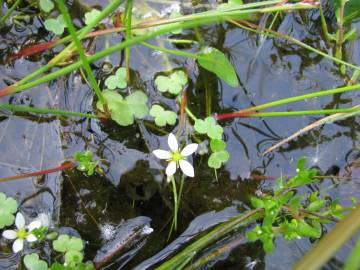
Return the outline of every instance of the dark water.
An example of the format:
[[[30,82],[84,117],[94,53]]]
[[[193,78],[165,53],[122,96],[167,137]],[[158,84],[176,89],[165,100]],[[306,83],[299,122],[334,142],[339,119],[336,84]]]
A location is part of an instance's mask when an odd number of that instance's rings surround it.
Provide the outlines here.
[[[296,159],[307,156],[309,166],[316,167],[322,172],[341,169],[359,157],[359,117],[354,117],[321,126],[301,136],[264,157],[259,154],[270,146],[319,118],[311,117],[253,119],[237,119],[223,123],[230,159],[224,167],[217,171],[218,181],[207,165],[207,156],[194,155],[195,178],[186,180],[179,217],[179,228],[167,243],[172,214],[172,191],[162,181],[163,166],[150,154],[153,149],[166,148],[166,136],[149,127],[150,119],[129,127],[120,127],[112,122],[103,123],[97,120],[64,120],[8,113],[0,118],[0,175],[5,176],[58,166],[63,160],[78,151],[91,150],[101,162],[104,173],[89,177],[75,170],[46,176],[44,183],[38,184],[34,178],[0,184],[0,191],[16,198],[21,204],[21,211],[31,218],[42,212],[50,213],[56,226],[74,227],[87,242],[86,251],[87,259],[92,259],[98,250],[114,233],[116,227],[123,222],[142,216],[150,218],[154,232],[147,238],[128,249],[110,269],[145,269],[166,258],[198,233],[239,213],[249,206],[249,194],[272,187],[270,181],[252,181],[249,177],[253,173],[270,176],[291,175],[295,172]],[[177,106],[173,100],[160,95],[154,88],[153,79],[157,73],[173,68],[188,68],[190,81],[187,91],[190,109],[199,117],[205,117],[209,114],[233,111],[279,99],[342,86],[348,78],[342,75],[334,63],[287,41],[269,38],[263,39],[227,23],[197,28],[203,44],[217,48],[227,54],[236,69],[240,83],[239,87],[231,88],[211,73],[198,67],[191,59],[159,54],[140,46],[134,46],[131,51],[132,89],[141,89],[148,94],[151,103],[159,102],[177,111]],[[230,249],[200,269],[288,269],[312,246],[308,239],[292,242],[277,240],[275,253],[265,255],[259,243],[246,243],[244,231],[240,230],[203,251],[199,256],[229,245]],[[45,64],[60,48],[48,51],[39,56],[8,62],[6,57],[28,43],[49,41],[53,36],[47,35],[38,17],[32,17],[22,25],[9,25],[1,29],[0,56],[0,88],[4,87]],[[6,102],[87,112],[94,110],[93,94],[78,72],[68,76],[0,100]],[[319,34],[321,30],[317,11],[286,13],[274,27],[280,32],[294,37],[320,50],[330,52]],[[280,111],[351,107],[358,104],[359,96],[356,92],[313,99],[276,108]],[[340,197],[347,204],[350,196],[359,198],[360,182],[355,178],[331,190],[331,196]],[[360,43],[358,39],[345,47],[347,61],[360,66]],[[121,34],[95,39],[95,50],[99,51],[109,44],[121,41]],[[349,250],[349,245],[328,264],[327,269],[338,269]],[[101,60],[93,65],[94,71],[102,84],[107,75]],[[0,255],[0,269],[8,269],[15,259],[5,252]],[[124,65],[124,53],[117,53],[104,60],[115,66]],[[178,49],[196,52],[200,46],[175,47],[159,39],[150,42]],[[197,39],[195,31],[187,30],[175,38]],[[199,11],[184,5],[184,12]],[[328,187],[331,181],[325,181],[318,188]],[[353,26],[360,30],[360,25],[354,22]],[[178,127],[166,131],[175,133]],[[24,9],[31,15],[32,9]]]

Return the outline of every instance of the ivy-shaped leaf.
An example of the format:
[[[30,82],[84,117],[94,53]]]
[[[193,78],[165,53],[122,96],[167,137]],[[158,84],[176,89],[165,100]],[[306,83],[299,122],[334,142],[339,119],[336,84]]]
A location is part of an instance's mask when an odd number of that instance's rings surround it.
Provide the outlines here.
[[[160,127],[166,126],[167,124],[172,125],[174,125],[175,124],[177,119],[177,115],[175,112],[166,110],[162,107],[159,105],[156,104],[152,106],[150,110],[150,115],[154,117],[155,119],[155,124]]]
[[[75,237],[70,237],[69,235],[61,234],[57,239],[53,241],[53,246],[54,250],[60,252],[65,253],[70,251],[74,251],[81,252],[83,249],[84,248],[82,239]]]
[[[140,119],[144,118],[148,114],[149,110],[147,105],[148,97],[144,93],[140,91],[136,91],[131,94],[124,99],[120,94],[114,91],[108,90],[103,91],[103,95],[107,103],[108,108],[111,113],[111,118],[121,126],[128,126],[134,123],[134,118]],[[102,103],[98,100],[97,105],[98,109],[104,112],[104,107]]]
[[[213,117],[208,117],[204,120],[200,119],[198,119],[195,121],[194,128],[198,133],[203,134],[207,134],[208,137],[212,139],[217,139],[221,140],[223,132],[223,128],[219,125],[218,125]]]
[[[108,77],[105,81],[105,85],[106,85],[108,89],[113,90],[117,88],[123,89],[127,87],[126,76],[126,68],[122,67],[121,67],[119,68],[118,68],[115,74]]]
[[[50,0],[40,0],[39,3],[40,8],[45,12],[47,13],[51,11],[54,7],[54,3]]]
[[[182,90],[185,86],[187,84],[188,80],[187,76],[185,72],[180,70],[179,70],[172,72],[169,76],[159,75],[155,78],[155,84],[157,88],[160,92],[168,92],[175,95],[178,95]]]
[[[67,27],[64,19],[62,15],[59,15],[56,19],[52,18],[48,19],[44,22],[44,25],[47,30],[52,32],[56,35],[61,35],[64,31],[65,27]]]
[[[47,270],[48,268],[46,261],[42,260],[40,260],[38,254],[34,253],[33,253],[25,255],[23,260],[25,267],[30,270]]]
[[[216,74],[219,78],[223,80],[229,85],[233,87],[238,87],[238,79],[234,68],[230,62],[224,54],[220,51],[212,47],[208,47],[203,50],[198,56],[198,63],[204,68]]]
[[[10,197],[6,197],[6,195],[5,194],[0,192],[0,229],[4,228],[5,226],[9,226],[13,224],[14,220],[14,214],[16,213],[18,205],[16,201],[12,198]]]
[[[98,17],[101,12],[102,11],[100,11],[96,9],[92,9],[92,10],[86,13],[85,14],[85,24],[88,25]]]
[[[215,169],[219,169],[222,165],[224,163],[229,160],[229,153],[225,150],[221,151],[215,152],[211,154],[208,160],[208,166]]]

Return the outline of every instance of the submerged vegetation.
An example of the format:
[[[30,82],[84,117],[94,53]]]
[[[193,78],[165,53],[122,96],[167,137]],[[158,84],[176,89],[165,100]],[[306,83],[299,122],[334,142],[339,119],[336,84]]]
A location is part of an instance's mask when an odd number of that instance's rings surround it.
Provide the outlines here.
[[[211,4],[206,1],[193,1],[185,4],[178,1],[150,1],[114,0],[94,6],[84,1],[44,0],[0,1],[0,28],[6,33],[23,29],[28,42],[2,59],[1,65],[10,69],[25,60],[42,62],[40,67],[28,69],[20,78],[2,74],[0,94],[0,125],[4,126],[0,142],[7,132],[6,119],[27,119],[39,126],[57,121],[60,142],[53,142],[57,150],[62,149],[60,165],[43,168],[46,163],[46,148],[42,147],[40,169],[24,172],[25,165],[19,166],[17,175],[0,175],[0,185],[19,183],[16,193],[0,189],[0,227],[2,231],[1,254],[21,254],[11,267],[24,267],[29,270],[100,269],[113,264],[114,269],[133,267],[137,269],[209,269],[239,245],[254,246],[268,254],[276,251],[278,238],[290,241],[308,240],[315,245],[294,267],[298,269],[318,269],[330,260],[342,245],[359,232],[360,226],[358,198],[336,193],[343,180],[354,181],[351,175],[339,176],[338,172],[322,172],[320,167],[306,167],[306,158],[298,158],[295,175],[265,176],[267,164],[246,177],[255,181],[236,180],[245,188],[230,204],[236,207],[236,212],[207,222],[186,234],[166,246],[186,226],[181,217],[182,211],[196,213],[185,199],[191,189],[191,182],[206,178],[205,186],[215,185],[215,191],[220,193],[223,181],[232,181],[225,171],[231,159],[241,168],[244,158],[236,147],[243,147],[247,157],[252,152],[262,157],[282,147],[291,140],[322,125],[354,119],[360,111],[358,97],[360,68],[348,55],[347,45],[359,44],[357,21],[360,17],[360,2],[356,0],[288,1],[284,0],[254,1],[230,0]],[[254,67],[261,49],[267,39],[284,41],[281,46],[294,46],[299,56],[310,55],[316,67],[322,59],[333,65],[331,73],[342,78],[336,87],[319,88],[311,86],[304,92],[294,95],[272,88],[259,96],[260,103],[238,99],[239,89],[251,96],[242,78],[257,74]],[[106,213],[108,205],[117,204],[116,209],[123,209],[110,195],[103,206],[95,201],[88,204],[83,200],[90,192],[86,187],[78,191],[71,173],[85,179],[101,197],[112,188],[108,181],[102,180],[119,174],[117,166],[124,167],[119,186],[125,185],[126,196],[131,198],[131,210],[138,204],[145,209],[150,208],[161,217],[156,227],[150,227],[150,220],[130,210],[132,218],[116,226],[105,224],[91,212]],[[62,229],[56,213],[61,205],[60,186],[66,184],[57,178],[55,186],[46,182],[47,175],[60,172],[70,185],[78,203],[92,222],[92,230],[100,230],[106,241],[93,258],[91,247],[96,245],[86,238],[93,236],[87,231],[83,241],[78,232],[82,228]],[[202,27],[221,26],[220,32],[240,30],[259,39],[258,49],[245,75],[238,72],[236,59],[231,59],[231,53],[212,41],[220,33],[201,31]],[[252,119],[280,119],[306,116],[323,117],[283,140],[265,123],[266,133],[251,124]],[[20,194],[27,189],[18,180],[34,179],[33,187],[48,189],[54,201],[50,213],[40,212],[29,214],[27,202]],[[287,14],[296,14],[303,23],[313,14],[319,43],[289,35],[276,29],[285,19]],[[272,147],[248,149],[243,139],[229,123],[240,119],[249,119],[245,126],[272,139]],[[153,244],[147,253],[131,265],[127,265],[153,234],[161,235],[161,244]],[[360,268],[360,262],[356,256],[360,249],[358,239],[347,261],[343,263],[346,270]],[[63,210],[64,219],[74,218],[79,225],[84,217]],[[215,92],[237,91],[231,99],[221,99]],[[49,87],[49,93],[66,87],[50,97],[51,103],[44,100],[45,85]],[[91,90],[83,99],[78,99],[80,84]],[[103,143],[109,138],[119,141],[119,135],[127,138],[119,145]],[[356,138],[352,149],[359,150],[357,139],[358,128],[349,131]],[[127,166],[132,159],[147,161],[145,165]],[[330,104],[318,107],[316,101],[332,97]],[[29,23],[40,32],[34,38],[27,29]],[[78,147],[72,134],[77,134],[86,141]],[[206,209],[227,211],[211,207],[221,200],[215,197]],[[167,222],[161,210],[170,208],[171,216]],[[121,159],[104,159],[104,150]],[[140,49],[150,51],[149,59],[138,53]],[[357,168],[359,155],[355,155],[351,169]],[[69,92],[68,81],[79,88]],[[34,95],[40,101],[26,100],[27,95]],[[236,138],[237,144],[230,143],[230,132]],[[11,51],[6,41],[1,51]],[[256,78],[257,83],[268,84],[263,78]],[[157,198],[152,206],[146,206],[151,198]],[[209,195],[202,193],[194,201],[200,200]],[[99,136],[99,129],[107,134],[105,139]],[[50,129],[43,133],[44,139],[52,133]],[[254,185],[258,179],[268,186]],[[139,167],[139,174],[132,173],[133,167]],[[155,69],[150,77],[145,69]],[[120,256],[130,246],[131,253]],[[296,76],[307,77],[301,70]],[[36,141],[36,134],[24,134],[31,137]],[[327,253],[318,247],[326,245]],[[230,185],[232,192],[239,187]],[[277,97],[264,99],[262,95]],[[272,157],[262,163],[271,163]],[[287,123],[280,122],[285,130]],[[50,40],[42,38],[43,32]],[[49,156],[57,156],[49,150]],[[66,145],[75,143],[73,148]],[[25,220],[31,221],[27,227]]]

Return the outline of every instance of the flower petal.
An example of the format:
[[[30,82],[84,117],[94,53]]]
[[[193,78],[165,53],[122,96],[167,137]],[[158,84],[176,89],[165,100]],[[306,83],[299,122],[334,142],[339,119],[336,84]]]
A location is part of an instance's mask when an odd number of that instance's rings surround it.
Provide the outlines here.
[[[152,152],[157,158],[162,159],[171,159],[171,155],[172,156],[170,152],[168,151],[157,149],[159,150],[155,150]]]
[[[19,212],[18,212],[15,219],[15,224],[18,229],[26,227],[25,226],[25,220],[23,215]]]
[[[168,177],[174,175],[176,171],[176,163],[175,161],[171,161],[166,168],[166,174]]]
[[[198,148],[198,144],[194,143],[188,145],[187,144],[181,152],[181,156],[185,157],[190,155],[194,153],[197,149]]]
[[[12,248],[14,253],[16,253],[22,250],[24,245],[24,240],[22,239],[16,239],[13,244]]]
[[[12,230],[5,230],[2,234],[3,237],[9,240],[12,240],[16,238],[17,236],[17,235],[16,231]]]
[[[28,225],[28,231],[30,232],[35,229],[40,228],[42,224],[41,223],[41,222],[37,220],[32,222]]]
[[[174,152],[178,151],[178,147],[179,148],[177,140],[174,134],[170,133],[168,137],[168,145],[170,149]]]
[[[188,161],[184,160],[180,160],[180,167],[182,171],[185,175],[190,177],[194,177],[194,169],[193,167]]]
[[[27,242],[33,242],[37,241],[37,237],[33,234],[29,234],[26,238]]]

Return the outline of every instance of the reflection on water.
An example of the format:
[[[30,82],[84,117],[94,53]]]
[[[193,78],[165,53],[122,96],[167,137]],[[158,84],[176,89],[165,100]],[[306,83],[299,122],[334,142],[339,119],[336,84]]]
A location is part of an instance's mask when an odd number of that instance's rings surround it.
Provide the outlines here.
[[[91,150],[103,163],[104,175],[85,176],[77,171],[48,175],[43,186],[37,186],[33,179],[1,184],[0,190],[22,202],[21,209],[27,215],[34,216],[40,212],[51,212],[56,221],[60,209],[59,225],[73,227],[88,241],[87,249],[88,259],[92,259],[105,241],[114,237],[114,229],[125,220],[130,220],[140,216],[151,218],[150,226],[155,230],[147,241],[125,254],[120,261],[108,269],[130,269],[134,267],[145,269],[165,258],[176,249],[205,229],[228,218],[246,208],[248,204],[248,195],[270,186],[270,182],[244,180],[254,173],[268,176],[293,175],[297,158],[306,156],[310,165],[324,172],[334,167],[342,168],[359,157],[359,117],[353,117],[321,126],[295,139],[266,156],[258,155],[270,146],[319,118],[311,117],[253,119],[239,119],[223,122],[228,150],[232,156],[226,166],[217,171],[218,182],[213,171],[207,169],[207,156],[194,156],[196,178],[186,181],[179,219],[179,230],[166,242],[172,214],[171,192],[161,180],[163,167],[148,153],[166,143],[166,138],[146,125],[123,128],[111,122],[103,123],[96,120],[59,120],[34,116],[12,115],[4,111],[0,121],[0,175],[5,176],[57,166],[67,157],[78,151]],[[258,36],[224,23],[219,25],[205,26],[198,29],[204,44],[215,47],[227,54],[236,68],[241,87],[232,88],[218,80],[215,75],[200,68],[193,61],[171,55],[165,62],[163,56],[155,56],[151,50],[134,45],[131,58],[132,78],[131,87],[146,91],[152,103],[162,103],[171,109],[178,110],[175,101],[160,95],[154,88],[152,80],[156,73],[168,70],[168,65],[174,68],[187,68],[191,79],[188,90],[189,106],[198,117],[205,117],[209,114],[233,111],[274,100],[344,85],[345,77],[339,72],[339,68],[330,61],[286,41],[267,37],[258,43]],[[311,246],[307,240],[294,243],[278,240],[276,252],[266,257],[258,243],[247,244],[241,231],[207,249],[200,256],[208,254],[220,247],[231,247],[227,251],[208,265],[214,269],[279,269],[278,259],[282,260],[282,269],[287,269]],[[93,111],[93,93],[77,73],[17,95],[11,101],[16,103],[29,102],[33,105],[87,112]],[[6,57],[27,42],[27,35],[42,28],[35,19],[22,30],[9,27],[1,30],[0,37],[5,43],[0,44],[0,88],[23,77],[46,62],[53,52],[45,52],[42,56],[20,59],[12,63],[6,63]],[[279,32],[293,36],[325,52],[324,43],[319,36],[319,25],[315,11],[304,13],[290,13],[274,26]],[[347,107],[357,105],[358,93],[347,93],[281,106],[278,111]],[[350,196],[359,197],[360,179],[355,179],[332,191],[331,195],[340,196],[344,200]],[[7,250],[1,249],[0,269],[10,269],[16,260],[15,256],[9,257]],[[348,58],[360,65],[358,39],[348,52]],[[97,50],[102,50],[107,42],[119,42],[119,35],[95,40]],[[188,30],[174,37],[197,40],[195,32]],[[117,53],[108,59],[115,67],[124,60]],[[101,63],[96,63],[97,74],[102,74]],[[196,50],[198,45],[188,45],[185,50]],[[48,40],[50,36],[39,36],[38,41]],[[326,181],[317,188],[325,188],[330,183]],[[182,49],[169,44],[163,43],[171,49]],[[1,102],[9,101],[6,96]],[[359,24],[353,24],[359,29]]]

